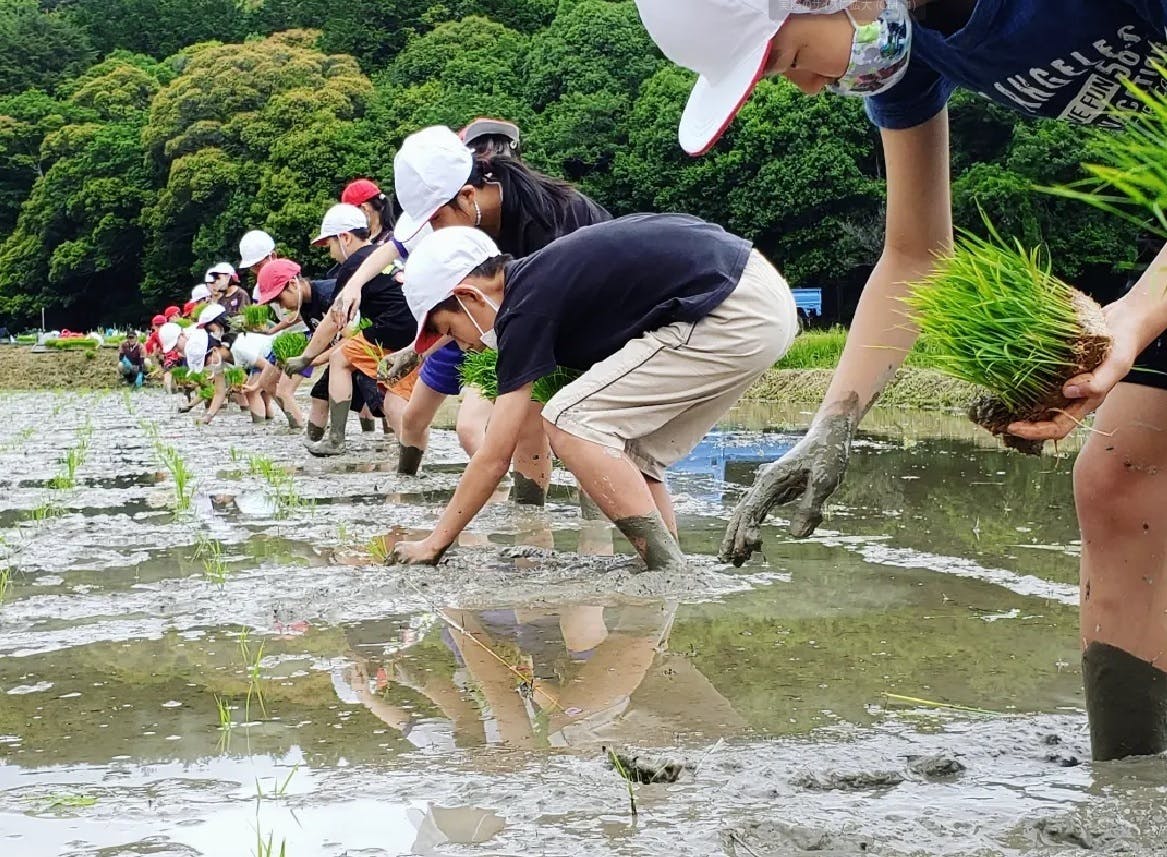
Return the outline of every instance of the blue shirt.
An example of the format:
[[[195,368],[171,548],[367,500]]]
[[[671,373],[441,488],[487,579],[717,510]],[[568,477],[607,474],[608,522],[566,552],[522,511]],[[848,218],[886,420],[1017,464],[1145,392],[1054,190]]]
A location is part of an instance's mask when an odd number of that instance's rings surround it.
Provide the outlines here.
[[[1029,116],[1054,118],[1101,127],[1116,126],[1112,110],[1139,107],[1120,82],[1130,78],[1143,89],[1163,90],[1166,82],[1150,65],[1167,42],[1167,0],[978,0],[965,26],[948,37],[927,26],[927,6],[921,8],[914,32],[911,60],[905,77],[889,91],[866,100],[867,113],[879,127],[894,129],[916,127],[939,113],[956,87],[965,88]]]

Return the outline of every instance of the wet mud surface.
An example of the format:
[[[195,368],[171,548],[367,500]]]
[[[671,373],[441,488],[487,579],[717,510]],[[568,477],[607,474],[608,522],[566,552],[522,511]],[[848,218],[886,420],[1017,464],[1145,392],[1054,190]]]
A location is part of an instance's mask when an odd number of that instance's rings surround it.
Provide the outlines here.
[[[737,570],[714,559],[728,516],[759,465],[795,443],[797,433],[735,429],[735,416],[672,474],[686,567],[645,573],[621,534],[582,509],[571,475],[556,470],[545,508],[515,505],[504,489],[437,569],[385,565],[394,544],[433,525],[465,462],[452,431],[435,431],[419,476],[397,476],[393,439],[351,432],[347,454],[313,460],[287,430],[231,412],[209,430],[171,413],[172,401],[149,394],[7,394],[0,436],[0,534],[8,577],[0,609],[0,855],[255,855],[269,839],[289,855],[821,855],[1160,854],[1167,829],[1167,769],[1160,758],[1091,764],[1076,638],[1076,534],[1070,490],[1071,457],[1007,455],[931,417],[926,432],[878,430],[857,439],[847,479],[816,538],[793,542],[776,516],[763,527],[764,553]],[[174,455],[190,473],[190,509],[177,512]],[[610,758],[633,763],[632,793]]]

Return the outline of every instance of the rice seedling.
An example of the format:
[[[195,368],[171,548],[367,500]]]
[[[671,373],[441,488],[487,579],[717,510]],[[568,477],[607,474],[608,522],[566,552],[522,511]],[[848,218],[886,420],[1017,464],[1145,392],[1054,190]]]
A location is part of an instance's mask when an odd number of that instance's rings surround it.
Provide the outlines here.
[[[257,806],[264,798],[281,798],[286,796],[291,781],[299,769],[299,764],[296,763],[283,781],[273,780],[273,786],[270,794],[265,794],[261,785],[258,779],[256,781],[256,794]]]
[[[278,363],[282,365],[290,359],[301,355],[305,350],[309,341],[304,333],[288,331],[280,334],[275,338],[272,344],[272,349]]]
[[[253,697],[258,701],[262,714],[266,719],[267,715],[262,689],[262,679],[260,668],[264,652],[264,644],[261,642],[257,650],[246,661],[249,684],[245,705],[245,720],[250,721],[250,705]]]
[[[63,508],[50,500],[46,500],[30,511],[28,515],[28,519],[37,523],[41,523],[60,516],[64,514]]]
[[[1005,434],[1005,428],[1014,421],[1042,420],[1068,405],[1061,387],[1071,377],[1094,369],[1106,357],[1111,341],[1099,306],[1051,274],[1049,258],[1039,249],[1028,250],[1016,241],[1008,245],[989,225],[989,239],[963,232],[952,254],[939,260],[934,271],[914,286],[905,301],[909,319],[917,325],[939,371],[981,387],[989,394],[969,411],[974,422],[1003,437],[1007,445],[1025,452],[1037,453],[1042,446]]]
[[[376,536],[369,541],[367,548],[370,555],[376,562],[384,564],[388,562],[390,551],[390,544],[388,536]]]
[[[1044,192],[1082,202],[1167,239],[1167,161],[1162,157],[1167,144],[1167,97],[1160,92],[1142,88],[1129,80],[1123,80],[1127,92],[1139,103],[1140,109],[1114,110],[1119,126],[1116,130],[1096,131],[1089,136],[1089,149],[1098,160],[1081,164],[1088,177],[1068,185],[1039,188]],[[1151,65],[1159,76],[1167,79],[1167,67],[1162,56]]]
[[[478,352],[468,352],[460,368],[461,381],[463,385],[477,389],[484,398],[493,401],[498,398],[497,369],[498,352],[494,350],[489,349]],[[535,382],[532,389],[532,400],[544,405],[565,386],[579,377],[581,372],[560,367]]]
[[[227,582],[229,571],[223,559],[222,543],[217,540],[206,540],[205,545],[201,544],[196,548],[196,554],[201,553],[205,576],[213,583],[221,587]]]
[[[0,570],[0,604],[3,604],[10,586],[11,576],[11,569],[6,567]]]
[[[256,834],[257,838],[256,845],[255,857],[286,857],[286,839],[281,840],[278,851],[274,849],[273,840],[273,834],[269,833],[265,841],[257,825]]]
[[[239,314],[231,320],[232,326],[246,331],[257,332],[264,332],[272,318],[270,307],[266,304],[250,304],[240,308]]]
[[[97,803],[97,798],[82,794],[76,794],[62,793],[47,796],[44,809],[48,810],[62,808],[67,808],[71,809],[80,808],[87,808],[93,806]]]
[[[220,751],[226,750],[230,744],[230,738],[234,724],[232,718],[230,701],[216,694],[214,697],[218,720],[218,729],[220,733],[219,744]]]
[[[633,780],[630,773],[623,763],[620,756],[614,749],[608,748],[602,748],[606,751],[610,763],[615,770],[625,781],[629,799],[631,816],[634,820],[638,818],[638,813],[633,786]]]
[[[161,463],[166,468],[175,484],[175,490],[176,510],[185,511],[189,509],[193,492],[193,486],[194,474],[188,467],[180,452],[176,449],[167,445],[157,444],[156,451]]]
[[[224,380],[229,390],[234,391],[240,390],[247,381],[247,371],[240,367],[231,366],[224,370]]]

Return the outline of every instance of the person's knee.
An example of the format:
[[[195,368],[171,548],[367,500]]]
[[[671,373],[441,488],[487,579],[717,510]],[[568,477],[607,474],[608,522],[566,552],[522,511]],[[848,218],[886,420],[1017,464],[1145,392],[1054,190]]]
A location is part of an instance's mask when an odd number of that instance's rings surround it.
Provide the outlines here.
[[[1079,523],[1085,544],[1112,541],[1136,535],[1143,537],[1150,534],[1156,523],[1150,519],[1156,515],[1167,495],[1158,479],[1154,478],[1154,469],[1131,460],[1112,444],[1091,441],[1077,458],[1074,470],[1074,493]]]
[[[334,372],[346,372],[351,371],[348,360],[342,348],[336,348],[329,357],[329,367]]]

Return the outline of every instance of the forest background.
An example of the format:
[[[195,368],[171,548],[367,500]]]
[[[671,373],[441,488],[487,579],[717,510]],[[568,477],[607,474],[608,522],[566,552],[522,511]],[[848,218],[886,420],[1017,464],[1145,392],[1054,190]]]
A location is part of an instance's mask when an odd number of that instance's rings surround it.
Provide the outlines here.
[[[714,152],[691,160],[676,143],[676,125],[693,77],[666,62],[647,37],[628,0],[42,0],[0,0],[0,324],[15,329],[47,319],[51,328],[143,323],[158,307],[181,300],[211,263],[237,259],[237,239],[248,229],[264,228],[309,271],[324,270],[328,260],[307,244],[324,210],[350,178],[369,175],[391,191],[393,155],[404,136],[430,123],[459,126],[479,114],[511,119],[523,129],[526,158],[535,167],[570,180],[617,215],[635,211],[687,210],[750,239],[798,286],[822,286],[828,313],[846,318],[881,248],[884,187],[879,139],[857,99],[803,96],[787,82],[764,82]],[[1132,228],[1082,205],[1032,192],[1031,186],[1076,180],[1089,143],[1080,128],[1060,123],[1027,121],[978,97],[961,94],[951,104],[954,205],[957,226],[982,230],[981,210],[1006,234],[1048,245],[1056,272],[1073,283],[1117,294],[1128,277],[1136,246]]]

